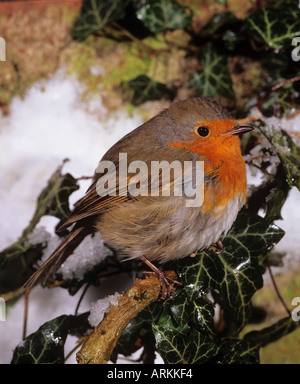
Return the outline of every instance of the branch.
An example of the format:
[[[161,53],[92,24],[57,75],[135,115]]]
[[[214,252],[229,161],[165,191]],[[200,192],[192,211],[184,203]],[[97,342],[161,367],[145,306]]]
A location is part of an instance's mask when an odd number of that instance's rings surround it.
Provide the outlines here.
[[[137,279],[134,284],[129,290],[125,292],[119,297],[117,305],[110,305],[104,318],[87,339],[82,346],[80,350],[76,355],[76,359],[79,364],[107,364],[118,340],[126,326],[146,307],[151,303],[159,300],[161,289],[161,285],[159,279],[154,275],[150,275],[143,279]],[[174,271],[166,271],[165,275],[173,279],[177,277]],[[173,284],[171,284],[171,292],[175,290]]]
[[[282,81],[279,83],[270,88],[260,99],[257,105],[258,110],[260,110],[262,105],[267,97],[274,91],[288,84],[298,81],[300,81],[300,76],[296,76],[298,77],[295,77]]]

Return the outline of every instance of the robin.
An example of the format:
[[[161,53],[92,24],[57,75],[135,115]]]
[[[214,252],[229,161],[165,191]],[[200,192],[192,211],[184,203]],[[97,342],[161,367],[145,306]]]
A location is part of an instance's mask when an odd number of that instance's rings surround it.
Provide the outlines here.
[[[222,252],[220,236],[229,230],[245,201],[247,184],[245,163],[241,154],[239,134],[254,129],[249,126],[240,126],[222,105],[212,99],[196,97],[177,102],[125,136],[109,149],[98,164],[112,164],[113,173],[97,168],[91,185],[84,197],[77,202],[69,219],[60,226],[59,230],[65,230],[72,225],[70,232],[50,257],[31,277],[25,285],[25,289],[30,289],[44,278],[54,273],[87,235],[99,231],[105,243],[121,257],[128,258],[140,258],[157,274],[162,284],[162,297],[167,298],[169,281],[153,262],[164,263],[168,261],[183,258],[217,243]],[[130,164],[146,164],[148,171],[152,163],[167,164],[203,164],[203,177],[198,180],[194,171],[190,180],[190,186],[196,192],[201,189],[204,195],[199,204],[186,204],[190,197],[184,189],[184,170],[181,178],[171,172],[168,182],[164,184],[161,169],[156,178],[156,184],[160,187],[151,194],[151,182],[142,190],[149,193],[129,193],[129,186],[132,180],[137,180],[137,174],[128,173],[121,177],[121,168],[125,165],[120,162],[121,154],[126,156],[126,161]],[[135,191],[141,191],[141,185],[151,179],[151,171],[139,177]],[[174,187],[180,181],[182,195]],[[168,194],[164,193],[166,185],[171,186]],[[103,187],[99,193],[99,182]],[[109,185],[113,180],[116,185]]]

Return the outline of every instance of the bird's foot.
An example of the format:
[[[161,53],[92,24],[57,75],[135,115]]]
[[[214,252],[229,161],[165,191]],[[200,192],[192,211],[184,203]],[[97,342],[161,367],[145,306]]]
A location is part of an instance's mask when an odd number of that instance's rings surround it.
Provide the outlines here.
[[[145,275],[155,275],[159,280],[161,285],[161,289],[160,300],[164,301],[165,300],[169,298],[171,294],[171,285],[183,286],[182,285],[182,283],[165,275],[165,273],[158,268],[153,264],[146,258],[143,255],[139,258],[153,270],[151,271],[143,271],[144,276]]]
[[[220,239],[217,242],[212,244],[212,246],[213,246],[217,249],[214,251],[216,254],[220,254],[224,252],[224,247]]]

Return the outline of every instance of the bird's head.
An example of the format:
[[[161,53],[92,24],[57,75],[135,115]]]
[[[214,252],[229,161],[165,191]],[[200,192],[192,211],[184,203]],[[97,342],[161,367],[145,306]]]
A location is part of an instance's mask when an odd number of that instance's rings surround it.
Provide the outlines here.
[[[208,98],[200,98],[196,97],[175,103],[166,111],[167,115],[169,136],[166,136],[166,130],[163,135],[168,146],[178,148],[185,148],[201,156],[211,159],[218,157],[223,158],[229,156],[240,155],[240,141],[238,135],[242,133],[251,131],[253,128],[246,125],[239,125],[236,120],[232,118],[226,109],[220,103]]]

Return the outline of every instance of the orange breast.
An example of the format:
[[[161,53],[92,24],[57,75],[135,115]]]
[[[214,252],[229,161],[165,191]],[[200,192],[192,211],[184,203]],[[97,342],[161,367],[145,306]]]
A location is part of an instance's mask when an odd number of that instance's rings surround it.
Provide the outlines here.
[[[199,160],[204,160],[204,171],[206,176],[214,175],[214,180],[205,184],[204,191],[204,202],[201,208],[204,212],[213,213],[220,216],[225,209],[227,204],[237,196],[241,196],[242,200],[245,201],[247,184],[246,179],[246,170],[245,163],[241,154],[240,147],[240,139],[236,136],[220,136],[213,137],[213,141],[203,143],[195,137],[190,142],[184,141],[168,143],[171,146],[177,148],[185,148],[199,155]]]

